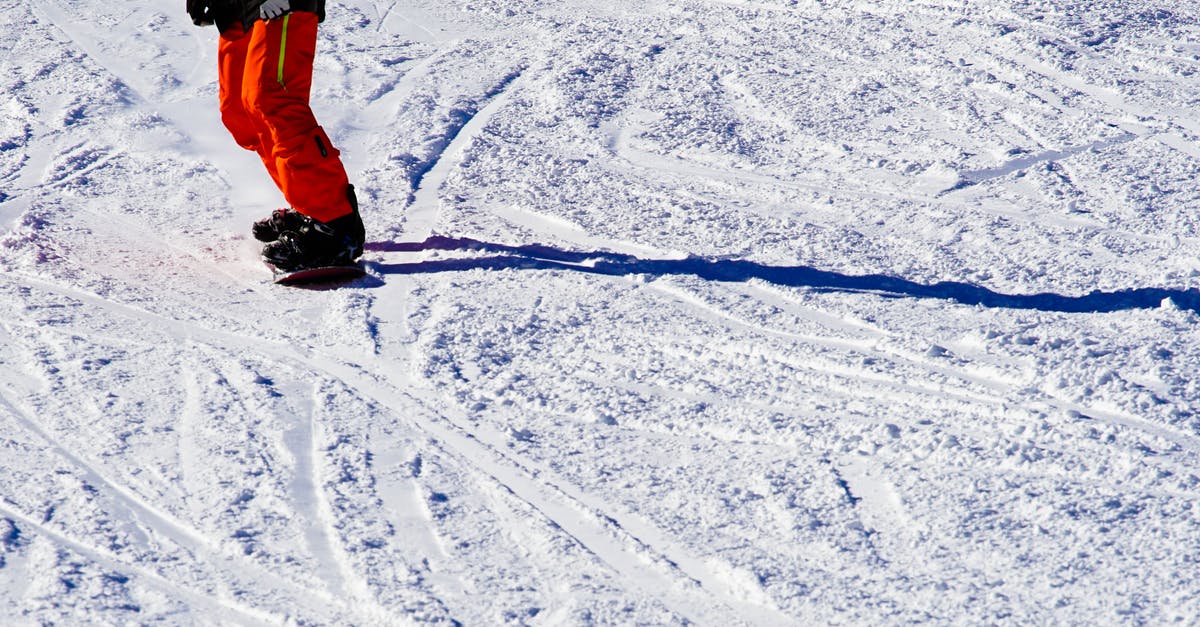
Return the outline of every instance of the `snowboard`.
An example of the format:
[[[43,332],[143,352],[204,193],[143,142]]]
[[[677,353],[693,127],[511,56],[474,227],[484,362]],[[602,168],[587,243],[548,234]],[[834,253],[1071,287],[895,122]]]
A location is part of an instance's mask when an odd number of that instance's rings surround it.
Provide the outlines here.
[[[282,271],[268,263],[268,266],[274,274],[274,283],[287,286],[320,285],[329,285],[346,282],[363,276],[367,273],[361,263],[317,267],[291,271]]]

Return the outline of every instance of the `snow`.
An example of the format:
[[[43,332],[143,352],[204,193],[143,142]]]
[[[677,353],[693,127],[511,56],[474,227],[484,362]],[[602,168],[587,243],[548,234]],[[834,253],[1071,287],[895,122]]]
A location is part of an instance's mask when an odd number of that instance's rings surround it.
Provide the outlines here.
[[[314,106],[356,182],[369,232],[367,278],[335,291],[272,286],[247,226],[282,203],[253,155],[235,146],[216,114],[215,30],[193,28],[180,6],[83,0],[1,3],[0,37],[0,612],[5,624],[895,624],[1189,624],[1200,615],[1200,320],[1200,95],[1200,3],[898,0],[331,1],[318,52]]]

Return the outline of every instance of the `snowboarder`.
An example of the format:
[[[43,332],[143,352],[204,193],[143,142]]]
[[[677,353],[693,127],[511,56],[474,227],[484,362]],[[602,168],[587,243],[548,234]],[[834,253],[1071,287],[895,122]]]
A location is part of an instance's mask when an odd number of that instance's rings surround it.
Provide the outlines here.
[[[220,33],[218,55],[221,119],[238,144],[257,153],[290,206],[252,224],[254,238],[264,242],[262,258],[281,272],[352,263],[362,254],[365,236],[356,196],[336,149],[313,115],[309,102],[318,25],[325,17],[325,0],[186,0],[187,12],[197,26],[216,25]]]

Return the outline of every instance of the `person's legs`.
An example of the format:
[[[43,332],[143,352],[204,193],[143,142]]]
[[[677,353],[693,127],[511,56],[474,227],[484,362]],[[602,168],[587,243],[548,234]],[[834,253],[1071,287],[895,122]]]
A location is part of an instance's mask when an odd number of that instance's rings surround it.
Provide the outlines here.
[[[262,122],[245,107],[244,81],[247,70],[247,57],[251,38],[242,28],[240,24],[236,24],[221,34],[218,46],[219,103],[222,121],[240,146],[258,153],[272,179],[279,185],[279,179],[274,152],[274,144],[271,134]]]
[[[309,104],[319,16],[308,12],[294,12],[282,18],[255,22],[249,37],[242,93],[245,107],[250,117],[260,121],[270,137],[262,139],[261,146],[270,143],[276,181],[288,202],[296,211],[322,222],[329,222],[354,213],[348,194],[349,182],[338,152],[315,119]]]

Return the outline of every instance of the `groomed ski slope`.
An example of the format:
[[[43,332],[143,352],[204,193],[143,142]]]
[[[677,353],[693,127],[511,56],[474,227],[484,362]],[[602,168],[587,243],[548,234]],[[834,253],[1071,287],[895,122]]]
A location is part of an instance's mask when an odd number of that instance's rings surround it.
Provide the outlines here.
[[[1191,624],[1200,616],[1200,24],[1200,1],[690,0],[639,1],[331,0],[318,51],[314,106],[357,184],[369,233],[368,278],[334,291],[274,287],[247,227],[282,203],[254,156],[233,145],[216,114],[215,30],[192,27],[180,3],[0,0],[0,590],[2,624],[478,625]]]

